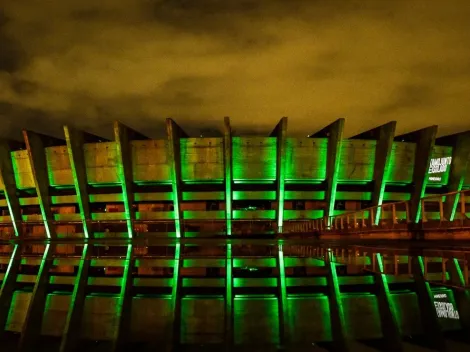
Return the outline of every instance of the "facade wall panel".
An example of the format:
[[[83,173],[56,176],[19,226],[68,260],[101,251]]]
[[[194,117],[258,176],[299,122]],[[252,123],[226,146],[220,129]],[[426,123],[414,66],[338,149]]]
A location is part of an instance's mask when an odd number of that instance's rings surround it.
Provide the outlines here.
[[[232,142],[232,149],[233,177],[234,181],[244,181],[248,180],[261,182],[266,181],[274,181],[276,178],[276,160],[277,138],[271,137],[266,138],[262,137],[233,137]]]
[[[385,171],[385,181],[391,183],[411,183],[413,177],[415,158],[416,148],[416,144],[412,143],[404,142],[393,142],[392,149],[389,164]]]
[[[328,138],[287,138],[286,163],[286,181],[299,181],[308,182],[323,181],[326,176],[326,168],[328,144]]]
[[[375,161],[376,141],[366,140],[345,140],[342,144],[340,155],[340,167],[338,173],[338,178],[339,182],[370,181],[373,179],[374,165]]]
[[[16,184],[18,189],[30,189],[35,188],[34,180],[31,165],[29,159],[27,150],[20,150],[11,152],[11,155]]]
[[[171,179],[171,172],[168,157],[168,140],[140,140],[138,141],[131,141],[131,148],[133,172],[133,176],[134,182],[154,182],[169,183]]]
[[[117,147],[115,142],[104,142],[102,143],[90,143],[84,145],[85,163],[87,174],[88,183],[93,184],[101,184],[99,183],[109,184],[113,183],[118,184],[120,181],[117,167],[118,167]]]
[[[180,140],[181,166],[181,177],[183,181],[223,181],[224,177],[223,138],[185,138]]]
[[[49,182],[51,186],[73,186],[73,177],[68,152],[66,146],[58,146],[52,147],[45,148],[46,159],[47,163],[48,170]]]

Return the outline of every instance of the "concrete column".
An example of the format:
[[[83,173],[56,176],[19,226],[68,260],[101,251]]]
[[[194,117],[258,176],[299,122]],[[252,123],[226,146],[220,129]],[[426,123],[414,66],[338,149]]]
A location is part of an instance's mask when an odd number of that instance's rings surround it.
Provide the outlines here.
[[[134,193],[132,187],[133,183],[132,160],[130,141],[133,139],[148,139],[138,132],[133,130],[117,121],[114,121],[114,133],[117,150],[118,162],[119,160],[118,170],[121,184],[128,231],[128,237],[131,238],[135,236],[133,222],[135,219],[135,212],[133,208],[134,198]]]
[[[126,263],[125,265],[121,282],[121,288],[117,308],[118,325],[113,338],[113,351],[126,351],[125,345],[130,327],[131,312],[132,304],[132,294],[131,290],[133,285],[132,272],[134,265],[133,245],[129,244],[127,247]]]
[[[446,349],[446,344],[435,308],[433,296],[430,285],[425,279],[424,272],[424,262],[422,256],[415,256],[411,258],[412,271],[418,298],[421,317],[423,324],[424,331],[428,338],[438,350],[443,351]]]
[[[233,180],[232,163],[232,134],[229,117],[224,117],[224,155],[225,177],[225,192],[226,214],[226,232],[227,236],[230,236],[232,232],[232,184]]]
[[[0,139],[0,177],[4,184],[4,193],[15,233],[16,237],[22,237],[23,231],[22,226],[21,207],[20,209],[19,199],[16,193],[17,189],[11,158],[11,153],[12,149],[8,141]]]
[[[289,312],[287,298],[286,278],[285,273],[285,269],[283,249],[283,245],[279,243],[278,248],[278,257],[276,262],[279,275],[277,282],[278,290],[278,300],[279,308],[278,306],[279,316],[279,338],[281,346],[288,346],[291,340],[291,333],[289,324]]]
[[[350,351],[349,337],[346,330],[343,307],[338,279],[337,277],[336,266],[332,261],[332,253],[329,249],[325,256],[325,263],[327,270],[328,297],[330,309],[330,315],[333,339],[337,351]]]
[[[43,255],[42,260],[37,276],[36,282],[34,286],[22,331],[18,350],[27,352],[34,350],[34,347],[41,333],[42,323],[47,295],[47,290],[50,276],[49,272],[53,264],[53,254],[55,249],[55,245],[47,244]]]
[[[377,291],[378,304],[381,320],[381,325],[383,334],[386,341],[387,350],[391,352],[398,352],[403,351],[403,347],[400,330],[398,325],[396,313],[396,308],[393,303],[391,297],[386,276],[384,273],[384,266],[381,253],[377,253],[376,258],[377,272],[374,273],[375,284]]]
[[[8,316],[11,304],[12,299],[15,289],[17,279],[21,262],[21,255],[22,249],[20,245],[16,244],[13,249],[8,266],[1,284],[0,293],[0,325],[1,329],[0,332],[4,330]]]
[[[283,233],[283,221],[284,203],[285,183],[286,161],[285,162],[286,157],[287,141],[286,143],[287,133],[287,125],[288,119],[287,117],[283,117],[274,129],[270,136],[271,137],[277,137],[277,151],[276,174],[277,185],[276,192],[276,198],[278,205],[276,216],[278,233]]]
[[[80,330],[84,307],[85,303],[88,274],[91,262],[92,245],[84,244],[82,255],[75,281],[70,306],[68,312],[67,317],[62,336],[60,348],[60,352],[65,352],[72,351],[76,348],[80,335]]]
[[[320,131],[310,136],[311,138],[322,137],[328,137],[328,143],[327,167],[326,178],[326,190],[325,194],[326,210],[324,216],[327,221],[327,226],[330,226],[330,218],[334,213],[334,208],[336,196],[337,181],[340,161],[340,156],[342,143],[344,124],[344,118],[340,118]]]
[[[47,237],[49,238],[53,238],[57,237],[54,225],[51,223],[54,219],[51,209],[51,204],[49,190],[49,183],[47,162],[44,150],[46,146],[57,144],[61,140],[51,137],[42,135],[31,131],[23,130],[23,135],[27,149],[38,199],[43,219]]]
[[[168,147],[169,159],[171,167],[172,183],[172,192],[176,232],[177,237],[184,237],[184,227],[182,223],[182,216],[183,216],[181,208],[182,195],[181,186],[181,166],[180,143],[179,139],[187,137],[186,133],[171,119],[167,118],[166,122],[168,139],[169,143]]]
[[[448,145],[453,147],[452,154],[452,161],[450,167],[449,178],[447,188],[448,192],[461,192],[463,184],[469,168],[470,142],[470,131],[459,133],[460,134],[439,138],[436,140],[436,144]],[[446,197],[444,204],[444,217],[450,221],[454,220],[455,215],[459,202],[459,195],[452,195]]]
[[[68,126],[64,126],[64,131],[71,168],[74,181],[74,184],[82,222],[83,223],[84,237],[89,238],[93,237],[89,224],[91,216],[86,168],[84,152],[85,134],[83,131],[77,130]]]
[[[437,126],[431,126],[420,130],[396,137],[395,140],[401,141],[403,140],[417,143],[416,144],[415,165],[413,175],[413,189],[410,202],[410,217],[413,223],[418,223],[420,218],[421,206],[420,198],[424,197],[426,188],[430,161],[434,145],[437,132]]]
[[[385,171],[389,164],[393,143],[396,127],[396,121],[392,121],[390,122],[355,136],[354,139],[370,139],[377,140],[373,178],[372,206],[378,206],[382,205],[383,197],[386,184],[386,178]],[[381,215],[381,211],[378,209],[375,214],[374,224],[378,225]]]

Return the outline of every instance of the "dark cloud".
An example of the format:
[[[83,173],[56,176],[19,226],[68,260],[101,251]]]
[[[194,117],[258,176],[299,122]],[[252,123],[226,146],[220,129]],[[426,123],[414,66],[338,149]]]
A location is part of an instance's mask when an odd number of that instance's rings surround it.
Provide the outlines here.
[[[163,136],[165,132],[164,118],[172,117],[192,135],[214,135],[223,123],[223,116],[231,116],[234,129],[240,134],[268,134],[281,116],[289,116],[289,134],[303,136],[312,133],[340,117],[346,117],[345,136],[350,136],[393,119],[398,121],[397,134],[432,124],[441,125],[439,133],[450,133],[470,128],[469,110],[470,79],[470,3],[465,0],[451,0],[445,3],[426,0],[388,1],[366,0],[257,0],[119,0],[50,0],[45,2],[4,0],[0,14],[0,135],[14,135],[24,127],[44,129],[55,135],[65,123],[109,137],[112,132],[112,120],[116,119],[152,136]]]

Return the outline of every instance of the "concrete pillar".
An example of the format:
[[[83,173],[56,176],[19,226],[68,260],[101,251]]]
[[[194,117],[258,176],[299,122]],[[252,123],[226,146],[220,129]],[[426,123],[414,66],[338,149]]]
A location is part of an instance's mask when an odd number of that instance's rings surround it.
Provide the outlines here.
[[[334,208],[336,196],[337,181],[340,161],[340,156],[342,143],[344,124],[344,118],[340,118],[320,131],[310,136],[311,138],[322,137],[328,137],[328,143],[327,167],[326,178],[326,190],[325,194],[326,210],[324,216],[327,222],[328,227],[330,224],[330,218],[334,213]]]
[[[133,130],[117,121],[114,121],[114,133],[117,150],[117,155],[119,164],[118,169],[121,184],[128,231],[128,237],[131,238],[135,236],[133,222],[135,219],[135,212],[133,208],[134,200],[134,193],[132,188],[133,182],[132,159],[130,141],[133,139],[148,139],[138,132]]]
[[[325,257],[325,263],[327,270],[327,281],[328,295],[333,341],[337,351],[350,351],[349,339],[345,324],[343,307],[338,279],[336,269],[336,264],[332,260],[332,252],[328,250]]]
[[[373,178],[372,206],[380,206],[382,203],[386,184],[385,171],[389,164],[393,143],[396,127],[396,121],[392,121],[390,122],[355,136],[354,139],[370,139],[377,140]],[[374,224],[378,225],[381,216],[381,212],[379,209],[375,214]]]
[[[288,346],[291,340],[291,334],[290,327],[288,323],[290,321],[289,316],[289,312],[287,298],[286,278],[285,273],[284,255],[283,250],[283,245],[279,243],[278,248],[278,257],[276,262],[279,275],[277,282],[278,290],[278,297],[279,325],[279,338],[281,346]]]
[[[72,295],[67,317],[62,336],[60,348],[60,352],[65,352],[72,351],[76,348],[80,335],[80,330],[84,307],[85,303],[88,274],[91,262],[92,245],[84,244],[81,258],[77,274],[75,279],[74,288]]]
[[[225,177],[225,193],[226,215],[226,232],[227,236],[230,236],[232,232],[232,184],[233,180],[232,163],[232,134],[230,122],[230,118],[225,116],[224,121],[224,155]]]
[[[412,271],[416,289],[421,317],[423,324],[424,331],[428,338],[439,351],[446,351],[446,344],[435,308],[433,296],[430,285],[425,279],[425,273],[423,257],[421,256],[413,256],[411,260]]]
[[[9,264],[5,273],[0,289],[0,327],[2,327],[0,331],[3,331],[4,327],[5,327],[9,312],[13,295],[15,288],[20,266],[21,262],[21,255],[22,249],[20,245],[16,244],[13,249],[10,259]]]
[[[434,145],[437,132],[437,126],[431,126],[420,130],[396,137],[395,140],[400,141],[404,140],[417,143],[416,144],[415,165],[413,175],[413,189],[410,202],[410,216],[412,223],[418,223],[420,218],[421,206],[420,198],[424,197],[426,188],[430,161]]]
[[[77,130],[68,126],[64,126],[64,131],[71,168],[72,172],[77,199],[77,202],[79,206],[80,214],[83,225],[84,237],[90,239],[93,235],[90,226],[91,215],[89,197],[87,176],[84,152],[84,146],[86,135],[83,131]]]
[[[54,219],[51,209],[51,203],[49,191],[49,183],[47,163],[44,147],[56,144],[64,144],[55,138],[39,134],[31,131],[23,130],[23,135],[27,149],[38,199],[43,219],[47,238],[53,238],[57,237],[54,225],[51,223]]]
[[[184,224],[182,224],[182,216],[183,216],[181,208],[182,195],[181,186],[181,166],[180,143],[180,138],[184,138],[188,136],[171,118],[166,119],[167,133],[169,143],[168,148],[169,157],[168,158],[170,163],[172,179],[172,192],[176,232],[176,237],[184,237]]]
[[[47,295],[47,290],[49,282],[49,272],[53,264],[53,254],[56,246],[51,244],[46,244],[45,250],[43,255],[42,260],[37,276],[36,282],[34,286],[22,331],[18,350],[27,352],[34,350],[35,345],[41,333],[42,323]]]
[[[16,193],[17,189],[11,158],[11,153],[12,149],[10,144],[7,140],[0,139],[0,177],[4,184],[4,193],[15,233],[16,237],[22,237],[23,233],[22,224],[21,210],[18,197]]]
[[[113,340],[113,351],[126,351],[125,345],[130,327],[132,300],[132,294],[131,290],[133,285],[132,272],[134,265],[133,245],[129,244],[127,247],[126,264],[125,263],[121,284],[121,288],[117,308],[117,315],[118,323]]]
[[[286,158],[286,154],[287,144],[286,140],[287,136],[287,126],[288,118],[284,116],[276,126],[273,131],[270,135],[270,137],[277,137],[277,151],[276,174],[277,185],[276,192],[276,198],[278,205],[276,214],[277,226],[277,232],[282,234],[283,230],[283,223],[284,201],[285,188]]]
[[[393,303],[391,297],[386,276],[384,273],[384,266],[381,253],[376,253],[376,258],[377,272],[374,273],[375,284],[377,291],[377,296],[378,304],[381,320],[381,325],[383,334],[386,341],[387,350],[391,352],[398,352],[403,351],[404,348],[402,343],[400,330],[398,325],[396,313],[396,308]]]
[[[460,192],[468,172],[469,165],[470,145],[470,131],[457,134],[436,139],[436,144],[445,145],[453,146],[452,157],[447,188],[447,192]],[[459,202],[459,195],[451,195],[446,197],[444,204],[444,218],[450,221],[454,220],[455,215]]]

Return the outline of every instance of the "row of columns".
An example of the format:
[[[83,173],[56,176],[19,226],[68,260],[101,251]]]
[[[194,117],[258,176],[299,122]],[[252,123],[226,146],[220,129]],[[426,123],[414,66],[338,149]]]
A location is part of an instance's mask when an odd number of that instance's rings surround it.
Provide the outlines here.
[[[410,214],[415,223],[419,221],[420,201],[426,190],[429,163],[436,140],[437,126],[432,126],[401,136],[395,136],[396,122],[393,121],[353,137],[377,140],[372,197],[372,206],[378,206],[382,204],[387,179],[384,171],[389,167],[394,139],[414,141],[416,145],[415,167],[413,173]],[[47,236],[54,239],[57,235],[53,224],[46,159],[43,149],[52,143],[57,143],[57,139],[29,131],[24,131],[23,135],[28,153],[36,190]],[[85,160],[83,147],[87,140],[95,140],[99,137],[65,126],[64,131],[74,182],[85,237],[92,237],[88,222],[91,218]],[[136,139],[148,139],[144,135],[118,122],[114,122],[114,131],[118,162],[118,172],[122,189],[129,238],[135,236],[132,222],[136,217],[132,206],[134,201],[130,141]],[[324,215],[325,219],[330,219],[334,211],[345,119],[339,119],[315,134],[310,135],[311,138],[324,137],[328,138],[327,165],[325,185],[325,197],[326,207]],[[171,170],[171,180],[175,217],[176,237],[184,236],[183,232],[181,203],[182,199],[181,182],[181,172],[180,139],[189,137],[172,119],[167,119],[168,153]],[[21,237],[21,212],[10,154],[13,145],[3,139],[0,143],[0,175],[5,185],[4,190],[16,236]],[[448,185],[448,192],[461,191],[468,168],[470,148],[470,132],[464,132],[442,140],[453,147],[452,160]],[[282,233],[283,227],[287,138],[287,117],[283,117],[269,136],[277,137],[276,199],[277,203],[276,218],[278,231]],[[232,201],[232,135],[230,120],[227,116],[224,120],[224,150],[226,221],[227,234],[231,235]],[[458,197],[453,196],[447,198],[444,208],[446,219],[452,218],[458,203]],[[378,223],[381,212],[376,212],[374,221]]]

